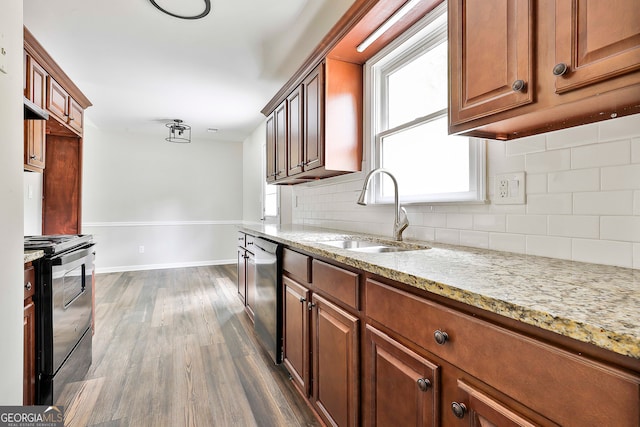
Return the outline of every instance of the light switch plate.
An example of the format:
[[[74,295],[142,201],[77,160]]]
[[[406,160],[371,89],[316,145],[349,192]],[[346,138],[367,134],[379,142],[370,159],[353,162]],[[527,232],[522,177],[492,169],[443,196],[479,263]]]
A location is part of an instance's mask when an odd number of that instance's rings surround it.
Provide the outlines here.
[[[4,74],[8,73],[7,68],[7,53],[5,47],[5,45],[4,34],[0,33],[0,69]]]
[[[525,192],[526,188],[525,177],[525,172],[518,172],[516,173],[498,174],[495,178],[495,190],[492,202],[495,204],[525,204]]]

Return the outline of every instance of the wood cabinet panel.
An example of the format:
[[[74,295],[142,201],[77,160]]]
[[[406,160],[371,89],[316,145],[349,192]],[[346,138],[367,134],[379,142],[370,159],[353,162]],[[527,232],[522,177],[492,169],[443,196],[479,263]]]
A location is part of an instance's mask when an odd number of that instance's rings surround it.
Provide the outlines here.
[[[412,341],[418,345],[457,366],[494,388],[561,425],[603,425],[634,426],[640,418],[640,378],[526,337],[509,330],[453,310],[372,280],[367,280],[365,308],[368,317]],[[437,332],[448,334],[442,344],[437,343]],[[607,390],[606,396],[597,390]],[[417,318],[421,327],[415,328]]]
[[[556,1],[556,46],[556,64],[565,64],[569,67],[565,74],[558,76],[555,81],[556,93],[561,93],[606,80],[616,76],[640,69],[640,17],[637,3],[632,1],[617,1],[615,5],[608,2],[597,2],[581,0]]]
[[[238,295],[244,306],[246,303],[246,279],[246,261],[247,257],[245,248],[239,247],[237,251],[237,287]]]
[[[287,109],[288,129],[287,172],[287,176],[292,176],[302,172],[304,164],[304,153],[303,126],[304,122],[303,113],[303,92],[302,87],[298,87],[288,96],[287,100],[288,110]]]
[[[311,170],[320,167],[324,164],[324,114],[324,66],[321,64],[303,80],[302,86],[304,89],[303,105],[304,119],[304,167],[305,171]]]
[[[43,222],[43,234],[79,234],[81,229],[81,220],[80,216],[81,208],[81,189],[80,185],[81,171],[81,138],[48,135],[46,148],[47,152],[46,156],[48,160],[44,175]]]
[[[319,296],[314,294],[312,298],[311,334],[313,361],[313,372],[312,403],[320,415],[329,425],[343,426],[357,426],[359,422],[359,319]]]
[[[66,123],[68,116],[69,96],[62,86],[49,76],[47,80],[48,85],[47,90],[47,101],[46,106],[48,111],[59,118],[64,123]]]
[[[246,286],[245,305],[245,309],[249,317],[252,322],[254,321],[254,309],[256,302],[256,270],[255,257],[253,253],[248,250],[246,252]]]
[[[68,112],[69,110],[68,122],[69,126],[78,132],[82,134],[83,126],[83,109],[73,98],[69,97],[69,105]]]
[[[360,275],[336,266],[317,260],[313,260],[312,266],[313,270],[313,286],[324,294],[335,298],[341,302],[356,310],[359,310],[359,281]]]
[[[477,117],[488,115],[533,102],[533,92],[527,88],[536,86],[533,80],[533,62],[534,42],[532,33],[534,16],[531,0],[458,0],[450,2],[450,22],[452,22],[449,32],[451,55],[451,63],[450,124],[463,123]],[[513,86],[520,80],[524,86],[521,90],[514,90]]]
[[[23,405],[35,405],[36,369],[36,345],[35,326],[36,322],[35,315],[35,305],[33,301],[33,296],[35,292],[35,270],[32,263],[25,264],[23,285],[24,289],[23,333]]]
[[[276,180],[286,177],[287,165],[287,149],[288,145],[287,132],[287,104],[285,100],[275,111],[275,145],[276,149],[275,158],[276,162],[275,165],[274,176]]]
[[[364,412],[364,425],[380,427],[405,426],[427,427],[439,425],[440,392],[440,370],[439,366],[427,360],[371,326],[367,325],[366,331],[365,377],[367,382],[365,386],[366,394]]]
[[[45,168],[46,121],[42,120],[28,120],[24,122],[24,161],[25,169],[33,171],[40,172]],[[25,62],[26,66],[25,83],[25,96],[34,103],[41,108],[46,109],[47,80],[48,73],[44,69],[37,61],[25,52]]]
[[[304,283],[311,283],[311,274],[312,258],[308,256],[284,247],[283,252],[283,271],[291,275]]]
[[[284,321],[283,342],[283,362],[286,368],[291,375],[294,383],[305,397],[310,395],[310,363],[309,340],[309,312],[307,305],[310,301],[308,289],[289,278],[283,276],[283,291],[284,295],[283,312]]]
[[[274,112],[268,116],[266,122],[266,151],[265,155],[266,161],[266,179],[267,183],[271,183],[275,181],[276,177],[276,149],[275,126],[275,112]]]

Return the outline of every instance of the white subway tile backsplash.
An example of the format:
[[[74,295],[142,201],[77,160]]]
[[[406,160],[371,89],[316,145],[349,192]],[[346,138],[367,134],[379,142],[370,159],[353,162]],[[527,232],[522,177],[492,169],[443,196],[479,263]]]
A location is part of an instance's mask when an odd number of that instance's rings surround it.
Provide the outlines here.
[[[640,269],[640,114],[511,141],[487,141],[487,194],[490,201],[494,196],[495,174],[526,171],[526,205],[471,204],[413,204],[406,206],[411,224],[403,235],[408,239],[461,245],[606,264],[629,266]],[[355,202],[362,187],[364,171],[292,187],[290,194],[297,199],[297,205],[291,208],[294,223],[332,228],[347,231],[368,233],[392,238],[393,205],[360,207]]]
[[[542,173],[538,174],[526,174],[525,180],[526,184],[526,194],[538,194],[547,192],[547,183],[548,181],[546,173]]]
[[[518,253],[525,253],[526,249],[526,236],[520,234],[498,233],[489,233],[489,249],[503,251]]]
[[[636,114],[628,116],[599,122],[599,142],[636,137],[640,134],[640,114]]]
[[[547,233],[547,215],[507,215],[506,220],[506,231],[509,233],[533,234],[546,235]]]
[[[489,248],[489,233],[487,232],[476,231],[466,230],[460,230],[460,244],[464,246],[476,247],[481,248]]]
[[[584,145],[597,142],[598,134],[598,129],[597,124],[589,124],[591,125],[580,126],[561,130],[552,132],[546,134],[547,145],[547,149],[552,150],[562,148]]]
[[[560,150],[549,151],[541,153],[527,154],[525,162],[526,172],[531,173],[551,172],[556,171],[569,170],[571,166],[570,155],[570,149],[564,149]]]
[[[513,156],[531,153],[544,152],[546,147],[546,140],[545,135],[536,135],[534,136],[526,137],[517,139],[506,143],[506,154],[509,158],[509,156]]]
[[[575,148],[571,149],[571,167],[574,169],[580,169],[584,168],[623,165],[631,162],[631,147],[629,141],[618,141],[610,143],[594,144],[587,146]]]
[[[473,229],[481,231],[504,232],[506,229],[506,215],[500,214],[490,214],[486,215],[482,214],[478,214],[473,216]]]
[[[573,259],[577,261],[627,267],[633,267],[633,243],[600,240],[574,239],[572,243]]]
[[[528,235],[526,238],[526,253],[531,255],[546,256],[563,259],[571,259],[571,239],[569,238],[548,236],[540,236]]]
[[[548,218],[548,234],[554,236],[589,238],[595,239],[599,238],[600,230],[599,216],[562,215],[550,215]]]
[[[572,193],[559,193],[557,194],[536,194],[528,195],[527,200],[527,214],[572,214]]]
[[[607,192],[599,192],[577,193],[573,193],[573,213],[579,215],[631,215],[633,211],[633,191],[609,191]]]
[[[621,241],[636,242],[640,242],[640,217],[634,216],[602,216],[600,222],[600,239],[607,240]]]
[[[460,230],[439,228],[435,230],[435,241],[442,243],[451,244],[456,244],[454,245],[460,244]]]
[[[640,189],[640,164],[630,164],[632,165],[627,165],[612,167],[608,167],[602,168],[601,177],[602,181],[601,185],[603,190]]]
[[[451,214],[446,214],[446,227],[456,229],[473,229],[473,215],[469,214],[462,214],[455,213]]]
[[[585,169],[556,172],[552,172],[548,174],[548,189],[549,193],[562,193],[582,191],[597,191],[600,187],[600,169]]]

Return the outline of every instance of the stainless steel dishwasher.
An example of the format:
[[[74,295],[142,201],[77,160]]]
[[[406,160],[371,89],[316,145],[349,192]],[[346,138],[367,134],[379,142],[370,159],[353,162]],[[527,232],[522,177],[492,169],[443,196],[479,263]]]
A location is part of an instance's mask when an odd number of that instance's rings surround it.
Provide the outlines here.
[[[281,245],[258,237],[254,242],[254,250],[256,270],[256,289],[254,311],[254,320],[255,330],[259,340],[276,364],[281,363],[282,343],[282,314]]]

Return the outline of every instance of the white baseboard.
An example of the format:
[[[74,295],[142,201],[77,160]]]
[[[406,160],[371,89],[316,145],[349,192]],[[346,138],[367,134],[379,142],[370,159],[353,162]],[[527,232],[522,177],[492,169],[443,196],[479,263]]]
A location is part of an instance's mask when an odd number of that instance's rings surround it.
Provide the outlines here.
[[[195,267],[217,265],[237,264],[237,259],[230,259],[228,260],[215,260],[179,263],[161,264],[134,265],[96,268],[96,274],[113,273],[120,272],[137,271],[180,268]]]

